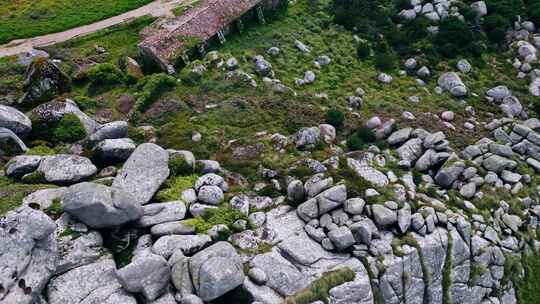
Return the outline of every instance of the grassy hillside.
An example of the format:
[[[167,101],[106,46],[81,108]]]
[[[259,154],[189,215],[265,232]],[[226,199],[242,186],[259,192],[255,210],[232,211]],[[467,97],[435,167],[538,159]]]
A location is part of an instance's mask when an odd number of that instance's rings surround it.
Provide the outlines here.
[[[0,6],[0,44],[6,43],[14,39],[30,37],[67,30],[67,29],[87,24],[116,15],[136,8],[151,2],[151,0],[98,0],[88,1],[66,0],[27,0],[13,1],[3,0]]]

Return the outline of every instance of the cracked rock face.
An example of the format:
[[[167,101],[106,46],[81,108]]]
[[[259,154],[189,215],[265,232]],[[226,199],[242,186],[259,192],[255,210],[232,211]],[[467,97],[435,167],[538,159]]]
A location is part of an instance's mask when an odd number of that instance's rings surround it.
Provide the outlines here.
[[[90,303],[124,304],[137,304],[135,298],[124,290],[115,276],[116,266],[112,256],[106,254],[93,263],[78,267],[51,279],[47,287],[48,300],[50,304],[67,304]]]
[[[62,199],[62,205],[65,211],[89,226],[93,228],[104,228],[117,226],[140,218],[143,214],[142,207],[135,202],[133,196],[123,191],[102,185],[93,183],[79,183],[68,188],[67,192]]]
[[[190,258],[189,267],[193,283],[195,290],[202,300],[206,301],[210,301],[217,298],[241,285],[244,280],[243,266],[239,256],[233,246],[226,242],[219,242],[199,252]]]
[[[55,224],[46,214],[27,207],[22,207],[8,213],[4,218],[0,219],[0,264],[0,283],[2,287],[0,294],[0,303],[34,303],[40,296],[41,292],[55,271],[58,254],[56,240],[54,236]]]
[[[138,146],[125,163],[114,180],[112,187],[118,189],[124,190],[134,196],[134,201],[141,205],[147,204],[154,195],[161,185],[167,178],[169,174],[168,162],[169,158],[167,151],[157,145],[146,143]]]

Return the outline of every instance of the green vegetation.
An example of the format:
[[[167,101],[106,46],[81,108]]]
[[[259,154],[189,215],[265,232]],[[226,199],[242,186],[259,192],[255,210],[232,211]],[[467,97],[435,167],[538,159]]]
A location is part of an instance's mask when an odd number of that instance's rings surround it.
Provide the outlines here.
[[[45,178],[44,173],[41,172],[36,170],[36,171],[33,172],[22,177],[22,181],[27,184],[37,184],[46,183],[46,179]]]
[[[197,233],[205,233],[211,228],[216,225],[226,225],[230,231],[234,231],[233,223],[239,220],[246,220],[249,224],[249,220],[247,216],[236,209],[232,208],[228,206],[219,206],[221,207],[206,210],[202,217],[197,217],[193,219],[188,220],[188,224],[194,227]]]
[[[125,76],[119,68],[115,65],[111,63],[103,63],[92,66],[86,73],[86,75],[90,81],[90,85],[95,87],[102,86],[109,86],[121,84],[125,81]]]
[[[199,175],[193,174],[194,175],[182,176],[174,176],[167,181],[163,189],[158,191],[156,195],[156,199],[161,202],[173,201],[180,200],[182,192],[194,186],[194,184],[199,177]]]
[[[362,126],[347,140],[347,147],[352,151],[365,149],[368,145],[376,142],[376,137],[373,130],[369,128]]]
[[[348,268],[341,268],[336,270],[324,273],[323,273],[321,277],[312,283],[306,288],[293,295],[286,298],[285,303],[288,304],[307,304],[321,300],[326,302],[329,296],[329,292],[332,288],[351,281],[355,279],[355,272]]]
[[[58,153],[57,149],[52,148],[44,144],[39,144],[29,148],[29,150],[24,154],[29,155],[48,156],[53,155]]]
[[[521,258],[509,256],[506,257],[505,270],[505,275],[510,274],[512,282],[513,282],[517,292],[518,303],[528,304],[537,303],[540,296],[540,290],[538,287],[540,280],[540,257],[536,254],[524,254]],[[519,276],[523,273],[525,274],[524,279]]]
[[[51,141],[54,143],[72,143],[82,139],[86,137],[86,131],[84,127],[77,116],[73,114],[68,113],[63,116],[56,126],[50,130],[51,134]]]
[[[173,157],[169,159],[169,163],[170,175],[172,176],[187,175],[192,174],[194,173],[194,169],[192,165],[188,163],[184,157],[180,155],[174,155]]]
[[[334,108],[327,110],[326,117],[326,122],[331,125],[338,129],[342,127],[344,123],[345,118],[345,114],[341,111]]]
[[[101,0],[87,1],[65,0],[37,0],[35,1],[25,0],[19,1],[3,1],[0,7],[0,44],[6,43],[14,39],[30,37],[51,33],[58,32],[97,21],[103,19],[134,9],[152,1],[150,0]]]
[[[61,204],[61,200],[59,199],[54,199],[50,207],[44,210],[45,213],[51,217],[55,219],[59,218],[62,214],[64,212]]]
[[[141,91],[138,95],[136,107],[139,111],[143,111],[149,108],[153,102],[159,98],[165,91],[170,89],[174,87],[176,83],[176,79],[168,75],[161,73],[155,74],[145,77],[138,85]]]
[[[57,187],[53,185],[39,184],[23,184],[16,182],[16,181],[4,176],[0,176],[0,215],[3,215],[9,211],[19,207],[24,197],[38,190],[49,188],[54,188]]]

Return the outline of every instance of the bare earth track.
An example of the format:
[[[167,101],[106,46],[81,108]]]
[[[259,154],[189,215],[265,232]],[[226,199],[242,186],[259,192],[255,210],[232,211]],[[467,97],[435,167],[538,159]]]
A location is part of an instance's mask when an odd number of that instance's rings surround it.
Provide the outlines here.
[[[23,39],[14,40],[4,45],[0,45],[0,57],[10,56],[29,51],[34,48],[46,46],[66,41],[74,38],[92,33],[119,24],[147,15],[157,17],[173,15],[172,10],[180,4],[184,0],[157,0],[146,5],[128,12],[106,19],[87,25],[78,27],[61,32]]]

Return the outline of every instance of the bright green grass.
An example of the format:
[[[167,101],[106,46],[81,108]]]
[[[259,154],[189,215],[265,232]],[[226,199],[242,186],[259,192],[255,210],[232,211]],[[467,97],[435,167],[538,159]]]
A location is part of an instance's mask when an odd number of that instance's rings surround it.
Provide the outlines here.
[[[94,0],[90,1],[70,0],[20,0],[16,1],[2,0],[0,4],[0,44],[6,43],[14,39],[31,37],[51,33],[58,32],[97,21],[120,14],[127,11],[140,7],[152,1],[153,0]]]
[[[516,285],[517,289],[518,303],[525,304],[529,304],[538,303],[538,299],[540,298],[540,259],[538,255],[525,255],[521,261],[523,263],[525,271],[525,278],[522,280],[515,280]]]
[[[52,188],[57,187],[53,185],[31,184],[24,184],[18,183],[4,176],[0,176],[0,215],[3,215],[9,211],[14,209],[18,207],[21,203],[23,198],[33,192],[41,189]]]

